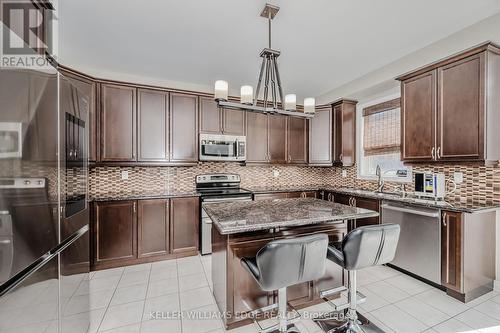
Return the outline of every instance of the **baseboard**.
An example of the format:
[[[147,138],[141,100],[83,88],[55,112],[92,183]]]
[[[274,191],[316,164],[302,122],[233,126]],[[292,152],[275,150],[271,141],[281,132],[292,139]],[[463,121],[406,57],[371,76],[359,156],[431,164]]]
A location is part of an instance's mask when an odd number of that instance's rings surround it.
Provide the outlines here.
[[[494,291],[500,292],[500,280],[495,280],[494,283]]]

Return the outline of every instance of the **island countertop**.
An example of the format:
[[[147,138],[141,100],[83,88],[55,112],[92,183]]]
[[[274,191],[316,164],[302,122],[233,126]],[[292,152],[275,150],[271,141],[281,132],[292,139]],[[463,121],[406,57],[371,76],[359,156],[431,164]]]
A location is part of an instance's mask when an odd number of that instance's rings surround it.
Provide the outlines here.
[[[217,229],[221,235],[233,234],[286,227],[292,227],[326,223],[341,223],[345,220],[365,218],[379,216],[378,212],[313,198],[294,198],[290,199],[281,199],[269,200],[211,203],[204,203],[203,207]]]

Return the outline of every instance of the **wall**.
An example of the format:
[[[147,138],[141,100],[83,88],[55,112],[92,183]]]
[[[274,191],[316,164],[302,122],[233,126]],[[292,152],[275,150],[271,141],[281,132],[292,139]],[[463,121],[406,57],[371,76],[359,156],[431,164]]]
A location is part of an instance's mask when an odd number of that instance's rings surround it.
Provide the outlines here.
[[[320,104],[335,100],[342,97],[349,98],[360,99],[367,90],[386,90],[399,84],[393,79],[402,74],[436,61],[437,60],[451,55],[489,40],[494,42],[500,45],[500,13],[499,13],[453,34],[445,38],[406,56],[385,66],[330,91],[320,96],[315,100]]]

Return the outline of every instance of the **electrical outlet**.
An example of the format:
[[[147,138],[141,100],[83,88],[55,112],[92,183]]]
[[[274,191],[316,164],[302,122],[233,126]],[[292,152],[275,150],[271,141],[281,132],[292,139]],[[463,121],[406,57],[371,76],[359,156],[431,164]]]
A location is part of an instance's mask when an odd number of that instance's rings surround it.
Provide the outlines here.
[[[342,170],[342,176],[343,178],[347,178],[347,170],[343,169]]]
[[[280,174],[279,170],[273,170],[273,176],[274,178],[278,178]]]
[[[454,172],[453,177],[453,179],[456,184],[460,184],[463,183],[464,179],[463,174],[462,172]]]
[[[121,179],[123,180],[127,180],[129,179],[129,175],[128,171],[124,170],[122,171],[121,172]]]

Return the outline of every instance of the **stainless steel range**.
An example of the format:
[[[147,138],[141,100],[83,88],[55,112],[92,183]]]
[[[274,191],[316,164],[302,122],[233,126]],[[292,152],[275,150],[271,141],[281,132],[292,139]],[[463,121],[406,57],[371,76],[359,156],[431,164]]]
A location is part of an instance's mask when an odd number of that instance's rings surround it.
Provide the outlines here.
[[[196,177],[196,189],[201,195],[201,202],[219,202],[244,201],[250,201],[253,199],[253,195],[250,191],[240,188],[240,184],[241,180],[239,175],[235,174],[205,174]],[[201,254],[210,254],[212,251],[212,245],[211,236],[212,222],[206,212],[202,208],[201,219]]]

